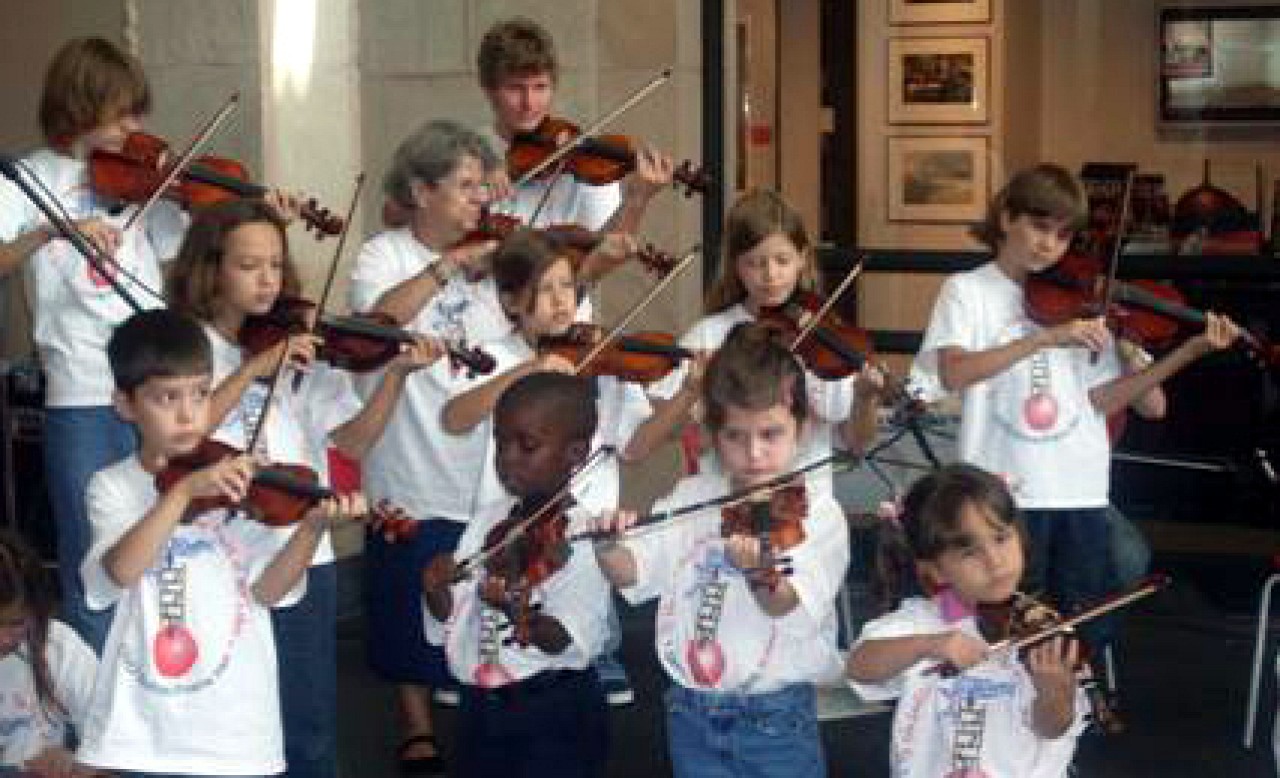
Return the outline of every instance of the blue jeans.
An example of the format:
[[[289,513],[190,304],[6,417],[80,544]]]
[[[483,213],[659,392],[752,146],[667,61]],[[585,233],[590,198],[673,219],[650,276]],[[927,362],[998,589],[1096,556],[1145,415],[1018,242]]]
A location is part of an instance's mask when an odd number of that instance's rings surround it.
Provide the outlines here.
[[[1111,553],[1111,521],[1106,507],[1091,509],[1023,510],[1022,515],[1030,537],[1031,548],[1027,558],[1026,577],[1031,592],[1041,588],[1066,616],[1111,594],[1116,584]],[[1113,639],[1115,626],[1113,617],[1102,617],[1083,624],[1080,633],[1093,648],[1100,649]]]
[[[674,684],[666,694],[668,746],[675,778],[821,778],[826,772],[816,712],[816,694],[811,684],[796,684],[775,692],[750,695],[696,691]]]
[[[337,577],[336,564],[330,563],[308,568],[306,595],[291,607],[271,609],[271,615],[277,650],[280,698],[287,769],[284,775],[293,778],[336,778],[336,599]]]
[[[101,653],[111,621],[112,610],[92,611],[87,606],[80,574],[80,566],[90,546],[91,535],[87,509],[86,491],[88,483],[94,473],[131,455],[137,449],[137,438],[133,427],[118,416],[113,407],[47,408],[45,415],[44,438],[44,457],[47,486],[57,534],[58,573],[62,597],[62,616],[96,652]]]

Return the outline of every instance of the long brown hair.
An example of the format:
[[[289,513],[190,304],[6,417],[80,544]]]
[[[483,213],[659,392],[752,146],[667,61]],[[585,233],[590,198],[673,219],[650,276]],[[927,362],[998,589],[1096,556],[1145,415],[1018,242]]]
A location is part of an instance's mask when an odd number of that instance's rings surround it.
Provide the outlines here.
[[[48,144],[64,151],[76,138],[108,121],[128,115],[144,115],[149,112],[151,103],[150,87],[138,60],[109,41],[99,37],[85,37],[70,40],[60,48],[47,68],[39,109],[40,125]]]
[[[37,696],[42,713],[48,718],[67,715],[67,708],[57,697],[46,655],[51,621],[54,609],[53,589],[48,575],[35,552],[17,535],[7,530],[0,530],[0,608],[23,610],[27,621],[25,641]]]
[[[726,218],[726,251],[719,275],[708,295],[706,306],[707,313],[718,313],[746,299],[747,294],[738,273],[738,261],[742,255],[752,250],[771,235],[780,234],[788,239],[805,260],[797,286],[810,291],[816,288],[818,276],[812,246],[801,216],[781,195],[772,190],[759,189],[745,193],[732,206]]]
[[[232,200],[200,209],[194,216],[178,254],[169,265],[166,276],[166,293],[171,306],[205,322],[213,321],[216,312],[214,308],[219,294],[219,275],[228,235],[241,226],[252,223],[263,223],[273,225],[280,233],[284,254],[281,296],[300,294],[301,285],[296,268],[291,258],[285,225],[275,211],[262,200],[245,198]]]

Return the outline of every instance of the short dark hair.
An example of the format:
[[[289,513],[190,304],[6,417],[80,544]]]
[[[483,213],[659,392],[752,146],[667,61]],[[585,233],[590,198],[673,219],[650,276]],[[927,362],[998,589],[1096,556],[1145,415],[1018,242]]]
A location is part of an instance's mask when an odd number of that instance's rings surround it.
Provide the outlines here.
[[[558,65],[553,38],[544,28],[528,18],[517,17],[496,23],[485,34],[480,43],[477,58],[477,64],[481,86],[486,89],[494,89],[508,77],[547,74],[555,81],[558,77]]]
[[[498,399],[494,415],[495,419],[516,408],[535,408],[551,419],[556,426],[564,431],[569,441],[583,441],[590,444],[598,424],[594,386],[588,379],[564,373],[544,371],[531,373],[519,379],[505,390]]]
[[[119,391],[130,394],[148,380],[157,377],[191,376],[212,373],[212,355],[209,340],[201,326],[191,317],[170,309],[154,309],[134,314],[114,330],[107,345],[107,352],[116,387]]]

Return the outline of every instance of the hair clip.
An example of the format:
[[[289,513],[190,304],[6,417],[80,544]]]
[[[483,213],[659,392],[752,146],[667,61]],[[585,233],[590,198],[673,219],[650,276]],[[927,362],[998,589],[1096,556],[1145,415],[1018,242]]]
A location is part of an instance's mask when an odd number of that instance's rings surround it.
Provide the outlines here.
[[[901,518],[903,511],[903,507],[900,499],[880,501],[877,510],[877,515],[880,519],[901,527]]]

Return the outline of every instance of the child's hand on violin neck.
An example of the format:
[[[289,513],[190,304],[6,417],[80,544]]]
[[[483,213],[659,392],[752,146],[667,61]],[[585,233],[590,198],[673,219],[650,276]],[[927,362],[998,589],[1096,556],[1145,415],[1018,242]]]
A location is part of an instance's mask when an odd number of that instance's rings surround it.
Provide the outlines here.
[[[597,246],[592,250],[591,255],[602,264],[612,268],[625,262],[628,258],[639,250],[640,245],[634,234],[627,232],[609,232],[603,236]]]
[[[606,511],[598,516],[588,520],[585,530],[589,534],[606,536],[597,541],[607,545],[616,541],[616,536],[620,535],[636,524],[639,518],[636,510],[618,509],[616,510]]]
[[[1049,693],[1068,694],[1075,688],[1079,674],[1079,641],[1071,637],[1056,636],[1027,650],[1025,662],[1038,693]]]
[[[309,510],[304,520],[317,530],[323,532],[341,523],[364,519],[371,512],[363,492],[355,491],[336,495],[322,500]]]
[[[1095,352],[1101,352],[1111,344],[1112,338],[1104,317],[1098,317],[1087,319],[1076,319],[1056,326],[1045,331],[1050,346],[1059,347],[1083,347]]]
[[[471,275],[478,272],[482,273],[487,269],[486,264],[491,254],[498,248],[499,242],[495,240],[483,240],[467,242],[447,250],[443,253],[437,263],[441,265],[440,270],[446,277],[452,275],[455,270],[459,269]]]
[[[281,352],[284,351],[284,364],[297,370],[306,371],[315,359],[317,350],[322,342],[320,337],[310,334],[301,334],[287,337],[276,346],[259,353],[254,359],[252,368],[256,378],[271,379],[274,375],[276,367],[280,362]]]
[[[1233,345],[1240,336],[1241,330],[1229,317],[1212,312],[1205,312],[1206,324],[1204,331],[1195,336],[1192,340],[1198,352],[1202,356],[1211,352],[1228,348]]]
[[[421,576],[424,591],[430,592],[443,590],[447,589],[457,577],[458,567],[452,554],[446,552],[438,554],[430,560],[428,564],[423,570]]]
[[[979,638],[959,630],[953,630],[935,636],[934,643],[929,655],[959,670],[963,670],[978,664],[985,660],[989,653],[989,646]]]
[[[238,502],[244,499],[248,493],[253,476],[257,466],[251,454],[242,454],[223,459],[212,465],[189,473],[180,483],[190,498],[224,497],[234,502]]]
[[[856,395],[863,398],[877,396],[883,393],[887,385],[886,371],[880,366],[866,361],[862,370],[857,373],[855,380]]]
[[[649,200],[659,191],[672,184],[674,173],[674,163],[671,157],[650,146],[643,146],[635,152],[635,170],[623,180],[623,197],[629,199]]]
[[[752,571],[762,567],[764,562],[760,538],[743,534],[733,534],[725,541],[725,549],[727,560],[740,572]]]
[[[302,206],[305,196],[299,192],[280,189],[270,189],[263,196],[263,200],[278,218],[286,225],[293,223],[301,216]]]
[[[76,220],[74,226],[84,235],[86,239],[104,253],[113,256],[120,247],[122,242],[122,233],[120,229],[98,218]],[[58,233],[50,231],[50,236]]]
[[[404,376],[431,365],[444,355],[446,349],[440,340],[428,336],[416,335],[413,342],[402,346],[400,352],[389,365],[390,369]]]

